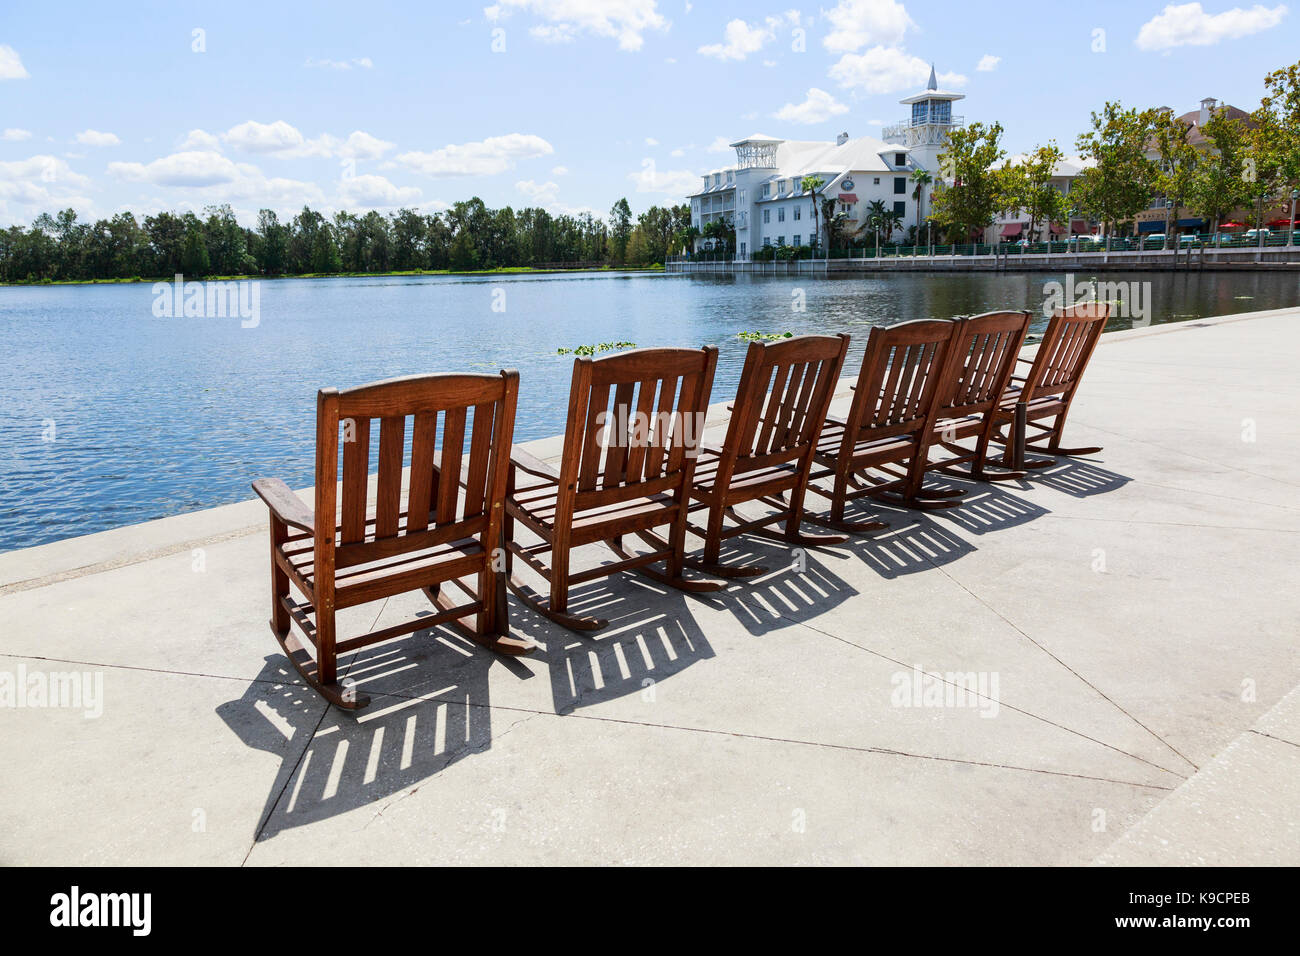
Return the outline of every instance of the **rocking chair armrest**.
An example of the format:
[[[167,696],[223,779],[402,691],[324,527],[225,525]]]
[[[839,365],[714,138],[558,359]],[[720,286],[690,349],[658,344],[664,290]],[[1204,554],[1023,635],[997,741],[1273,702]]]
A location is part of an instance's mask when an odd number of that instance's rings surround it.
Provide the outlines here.
[[[519,469],[531,475],[553,482],[558,482],[560,476],[555,468],[518,446],[514,446],[511,450],[511,466]]]
[[[252,481],[252,489],[266,504],[275,518],[285,524],[308,533],[314,533],[314,516],[312,510],[279,478],[263,478]]]

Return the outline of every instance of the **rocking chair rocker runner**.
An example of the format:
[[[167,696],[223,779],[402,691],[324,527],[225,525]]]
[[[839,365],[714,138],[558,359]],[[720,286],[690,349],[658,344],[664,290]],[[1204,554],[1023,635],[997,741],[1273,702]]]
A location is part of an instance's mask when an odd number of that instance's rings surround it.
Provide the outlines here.
[[[804,546],[845,542],[845,535],[806,534],[800,530],[805,496],[814,454],[850,341],[847,333],[834,336],[804,335],[775,343],[751,342],[722,448],[705,447],[696,466],[692,511],[708,510],[707,527],[692,525],[690,530],[705,539],[702,559],[688,559],[687,565],[723,577],[746,577],[764,573],[766,568],[755,566],[723,566],[719,564],[721,541],[746,532]],[[735,506],[755,499],[780,510],[750,521],[735,512]],[[783,522],[785,531],[778,533],[767,529]],[[737,523],[724,529],[724,516]]]
[[[805,520],[831,528],[854,533],[867,533],[888,528],[886,522],[845,520],[846,503],[864,496],[901,496],[905,502],[913,501],[920,482],[914,464],[923,460],[926,436],[932,427],[939,392],[949,368],[952,345],[961,325],[951,320],[919,320],[871,329],[847,419],[829,418],[816,450],[813,480],[833,479],[829,492],[815,483],[808,490],[831,501],[830,516],[808,515]]]
[[[1001,404],[999,431],[993,440],[1005,446],[1003,464],[1015,470],[1041,468],[1052,463],[1052,459],[1025,460],[1025,449],[1055,456],[1079,456],[1100,453],[1101,446],[1064,448],[1060,445],[1065,423],[1084,371],[1100,339],[1110,312],[1109,304],[1090,302],[1054,311],[1033,359],[1018,359],[1031,367],[1024,377],[1013,377]],[[1027,427],[1035,428],[1039,442],[1046,438],[1046,443],[1027,444]],[[1009,437],[1001,432],[1007,426],[1013,431]],[[1051,424],[1039,424],[1042,419],[1052,419]]]
[[[710,346],[700,349],[640,349],[598,359],[582,357],[575,360],[562,458],[558,470],[516,447],[510,461],[505,526],[507,585],[531,608],[571,630],[588,631],[606,627],[608,620],[569,611],[569,587],[623,570],[633,570],[683,591],[709,591],[723,588],[723,582],[686,579],[682,575],[689,496],[717,358],[717,348]],[[607,542],[622,560],[578,572],[570,572],[570,552],[581,545]],[[512,573],[516,556],[548,582],[549,594],[545,599]],[[654,547],[654,551],[633,555],[623,548],[623,536],[633,533]],[[542,540],[540,544],[524,546],[513,540],[516,520]],[[671,526],[667,541],[652,533],[652,528]],[[664,572],[649,566],[663,560]],[[534,479],[524,486],[520,473]],[[549,551],[550,565],[540,558]]]
[[[333,704],[349,710],[367,706],[370,698],[338,680],[337,657],[363,647],[444,623],[493,650],[514,656],[533,650],[532,642],[509,637],[507,612],[493,553],[499,545],[519,375],[512,370],[494,374],[445,374],[400,378],[347,390],[323,389],[318,393],[315,510],[311,510],[279,479],[257,479],[252,487],[270,508],[272,628],[283,650],[305,681]],[[438,612],[342,641],[336,640],[335,611],[415,590],[423,590]],[[380,419],[376,511],[367,512],[371,419]],[[413,418],[407,506],[402,510],[403,465],[407,415]],[[439,589],[444,582],[453,582],[472,599],[456,606]],[[291,622],[316,649],[313,657],[293,633]],[[341,503],[338,485],[340,426],[343,432]],[[307,600],[299,605],[288,596],[291,583]],[[477,579],[473,588],[459,580],[472,575]],[[473,616],[472,628],[460,619]],[[434,451],[441,431],[441,451]]]

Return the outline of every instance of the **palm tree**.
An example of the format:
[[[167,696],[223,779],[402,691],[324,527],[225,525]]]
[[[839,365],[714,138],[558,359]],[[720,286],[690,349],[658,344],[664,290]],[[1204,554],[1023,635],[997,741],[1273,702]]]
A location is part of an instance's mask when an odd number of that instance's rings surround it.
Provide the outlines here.
[[[922,207],[925,188],[933,182],[933,178],[929,172],[923,169],[918,168],[913,170],[910,177],[915,184],[913,197],[917,204],[917,233],[919,237],[922,216]]]
[[[879,236],[880,229],[884,226],[886,218],[892,215],[882,200],[873,200],[867,207],[865,225],[875,233],[875,255],[879,257],[879,247],[880,243]]]
[[[901,229],[904,218],[904,214],[895,210],[887,211],[882,222],[882,227],[886,234],[887,239],[891,241],[895,232]]]
[[[820,242],[820,221],[816,191],[825,184],[825,179],[816,175],[809,175],[802,178],[800,185],[803,191],[812,193],[813,197],[812,202],[815,226],[814,240],[811,244],[814,250]]]

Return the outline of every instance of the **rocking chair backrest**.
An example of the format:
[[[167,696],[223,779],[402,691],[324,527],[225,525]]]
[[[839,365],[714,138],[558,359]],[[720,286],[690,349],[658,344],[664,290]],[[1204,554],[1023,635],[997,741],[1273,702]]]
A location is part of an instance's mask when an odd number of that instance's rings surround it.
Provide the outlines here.
[[[844,440],[849,450],[858,441],[915,433],[923,429],[931,414],[960,324],[950,319],[912,321],[886,327],[872,327],[845,429]]]
[[[954,341],[948,380],[944,385],[938,414],[940,418],[951,418],[988,412],[997,406],[1012,375],[1030,320],[1030,312],[989,312],[961,320]]]
[[[555,521],[562,523],[575,512],[660,493],[683,495],[688,491],[706,415],[717,358],[717,347],[707,346],[700,349],[667,348],[639,349],[598,359],[582,357],[575,359]]]
[[[455,541],[477,538],[486,553],[496,547],[508,472],[519,378],[515,370],[497,374],[440,374],[405,377],[345,390],[325,389],[318,393],[316,504],[316,567],[347,567]],[[367,492],[373,438],[377,438],[377,492],[375,514],[368,515]],[[406,510],[402,511],[402,493],[409,446],[409,473]],[[341,501],[336,501],[341,444],[342,480]],[[322,517],[339,516],[337,534],[333,522]]]
[[[1090,302],[1054,311],[1038,348],[1024,386],[1024,398],[1028,400],[1047,395],[1069,395],[1076,387],[1097,345],[1109,315],[1109,304]]]
[[[805,335],[773,343],[755,342],[749,346],[722,452],[730,462],[719,469],[721,473],[734,474],[788,462],[810,454],[820,433],[847,353],[850,337],[842,333],[834,336]]]

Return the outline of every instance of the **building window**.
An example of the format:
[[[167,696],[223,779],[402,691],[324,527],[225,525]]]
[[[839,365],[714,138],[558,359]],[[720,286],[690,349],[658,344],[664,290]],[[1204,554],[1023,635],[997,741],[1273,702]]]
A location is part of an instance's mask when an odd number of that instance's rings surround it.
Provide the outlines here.
[[[894,182],[894,187],[893,192],[897,195],[906,193],[907,181],[905,177],[895,177]]]
[[[771,246],[771,242],[770,237],[764,237],[763,242],[763,246],[766,248]]]
[[[763,183],[761,191],[761,198],[767,198],[770,194],[770,183]]]
[[[785,246],[785,235],[781,235],[777,237],[777,246]]]
[[[894,204],[894,213],[899,216],[905,216],[906,212],[906,203],[903,201],[896,201]]]
[[[729,169],[726,173],[726,181],[730,184],[733,180],[733,172]]]
[[[799,205],[795,205],[793,208],[793,218],[796,222],[801,219],[801,213],[802,207]]]
[[[900,167],[906,165],[906,153],[895,153],[895,165]]]
[[[786,211],[784,207],[779,207],[778,210],[778,222],[785,222],[785,211]]]
[[[873,184],[876,185],[880,185],[880,177],[874,177],[873,180]]]
[[[741,256],[743,257],[746,255],[747,247],[747,243],[742,240],[739,244],[739,251]]]
[[[801,245],[801,234],[795,234],[793,237],[793,243],[796,247]]]
[[[743,190],[738,190],[738,203],[742,205],[746,202],[746,191],[742,189]]]
[[[767,225],[770,221],[770,207],[763,209],[763,223]]]

